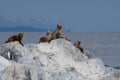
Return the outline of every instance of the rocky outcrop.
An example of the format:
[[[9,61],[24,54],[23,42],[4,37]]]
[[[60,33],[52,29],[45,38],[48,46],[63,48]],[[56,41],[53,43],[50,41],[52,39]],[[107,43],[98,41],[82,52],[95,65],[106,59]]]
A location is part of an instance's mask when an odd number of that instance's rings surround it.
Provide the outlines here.
[[[85,49],[84,54],[78,49],[74,47],[72,43],[63,39],[57,39],[55,40],[54,40],[49,43],[31,44],[25,44],[24,47],[22,46],[17,42],[13,42],[5,44],[0,45],[0,80],[119,80],[117,75],[116,70],[110,67],[105,67],[104,64],[101,59],[95,57],[90,51]]]

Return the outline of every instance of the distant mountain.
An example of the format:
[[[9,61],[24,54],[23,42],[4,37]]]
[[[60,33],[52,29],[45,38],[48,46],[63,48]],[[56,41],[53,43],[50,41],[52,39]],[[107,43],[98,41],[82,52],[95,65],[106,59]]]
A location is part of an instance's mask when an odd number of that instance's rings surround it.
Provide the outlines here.
[[[39,21],[35,20],[31,20],[27,22],[23,20],[17,20],[15,21],[7,19],[1,16],[0,17],[0,32],[16,32],[20,31],[29,32],[34,32],[38,31],[36,32],[41,31],[48,31],[46,30],[51,29],[52,30],[51,26],[48,24],[44,24]]]
[[[17,27],[0,27],[0,32],[43,32],[49,30],[47,29],[39,29],[28,26],[21,26]],[[51,31],[52,31],[52,30],[51,29]]]
[[[55,26],[53,22],[52,24],[50,23],[43,23],[38,20],[33,20],[35,19],[26,21],[21,19],[16,20],[12,20],[4,18],[5,17],[0,16],[0,32],[16,32],[21,31],[28,32],[32,32],[45,31],[49,30],[52,31],[56,28],[56,24]],[[64,28],[63,27],[62,31],[66,31],[68,32],[71,30],[67,30]]]

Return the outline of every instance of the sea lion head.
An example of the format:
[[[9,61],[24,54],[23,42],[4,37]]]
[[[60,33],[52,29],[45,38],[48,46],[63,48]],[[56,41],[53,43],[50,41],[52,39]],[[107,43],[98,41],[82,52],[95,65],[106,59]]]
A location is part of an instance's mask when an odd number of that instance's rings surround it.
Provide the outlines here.
[[[82,43],[80,41],[76,41],[77,45],[80,45]]]
[[[20,40],[21,39],[23,38],[23,32],[19,32],[18,35]]]
[[[79,41],[75,41],[74,43],[74,47],[75,45],[77,47],[78,45],[79,47],[81,42]]]
[[[49,42],[52,38],[52,33],[48,30],[46,34],[46,38]]]
[[[46,35],[50,35],[51,33],[49,29],[46,34]]]
[[[57,24],[57,29],[61,30],[62,28],[62,24],[60,23]]]

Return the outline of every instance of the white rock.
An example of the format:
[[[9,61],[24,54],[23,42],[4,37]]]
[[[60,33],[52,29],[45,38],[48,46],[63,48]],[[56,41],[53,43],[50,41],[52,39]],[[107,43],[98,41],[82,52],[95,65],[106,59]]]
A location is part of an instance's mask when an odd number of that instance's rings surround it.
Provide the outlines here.
[[[2,64],[0,72],[0,80],[42,80],[110,80],[117,80],[117,78],[114,73],[115,73],[115,70],[113,68],[105,67],[104,64],[101,59],[95,58],[94,54],[85,49],[85,53],[84,54],[80,52],[80,50],[74,47],[72,43],[63,39],[57,39],[55,40],[54,40],[49,43],[31,44],[25,44],[24,47],[22,46],[17,42],[13,42],[1,45],[0,48],[0,55],[3,56],[0,60],[1,64]],[[12,59],[11,57],[12,54]]]
[[[11,65],[13,65],[9,62],[11,61],[9,61],[3,57],[1,55],[0,58],[0,71],[4,70],[6,68]]]

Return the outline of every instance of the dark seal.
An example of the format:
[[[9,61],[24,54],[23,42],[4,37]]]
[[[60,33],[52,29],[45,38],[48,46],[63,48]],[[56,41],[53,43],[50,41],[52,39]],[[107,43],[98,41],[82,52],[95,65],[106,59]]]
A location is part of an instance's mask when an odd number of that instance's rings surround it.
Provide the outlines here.
[[[61,35],[62,25],[63,24],[59,23],[58,22],[57,27],[55,31],[53,31],[52,36],[52,40],[56,39],[61,38]]]
[[[80,44],[82,43],[80,41],[76,41],[75,43],[74,41],[74,46],[79,49],[82,53],[84,53],[84,49],[82,48]]]
[[[23,32],[19,32],[21,33],[18,33],[18,35],[14,35],[8,38],[8,40],[4,43],[7,43],[17,41],[23,46],[24,46],[22,42],[21,43],[23,36]]]
[[[48,30],[45,37],[41,37],[39,40],[39,43],[44,42],[50,42],[52,38],[52,33]]]

